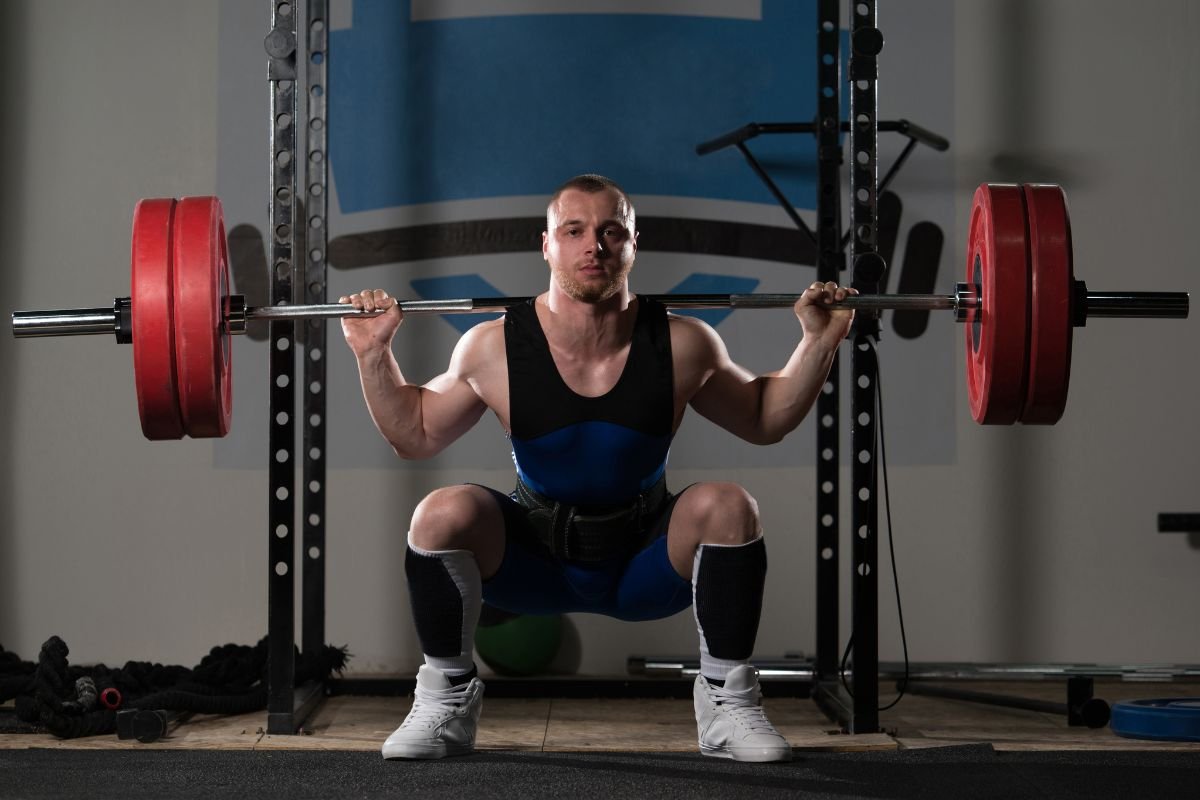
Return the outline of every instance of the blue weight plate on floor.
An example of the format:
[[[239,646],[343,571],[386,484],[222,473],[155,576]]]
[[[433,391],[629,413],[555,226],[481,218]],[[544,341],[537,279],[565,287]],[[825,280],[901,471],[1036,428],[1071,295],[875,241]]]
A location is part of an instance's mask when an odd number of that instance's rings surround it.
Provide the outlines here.
[[[1117,703],[1112,706],[1110,726],[1115,733],[1123,737],[1169,741],[1200,741],[1200,698],[1164,698],[1139,700]]]

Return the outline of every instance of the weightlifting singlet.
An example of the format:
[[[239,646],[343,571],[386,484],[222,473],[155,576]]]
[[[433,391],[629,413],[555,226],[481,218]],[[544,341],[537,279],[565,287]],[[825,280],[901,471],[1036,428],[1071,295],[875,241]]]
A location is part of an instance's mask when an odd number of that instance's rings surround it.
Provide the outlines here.
[[[593,398],[577,395],[560,377],[532,301],[507,308],[504,331],[508,369],[512,455],[520,478],[532,489],[557,501],[579,506],[610,506],[626,503],[654,484],[664,473],[671,439],[674,412],[672,360],[666,306],[639,296],[631,346],[623,372],[614,387],[605,395]]]

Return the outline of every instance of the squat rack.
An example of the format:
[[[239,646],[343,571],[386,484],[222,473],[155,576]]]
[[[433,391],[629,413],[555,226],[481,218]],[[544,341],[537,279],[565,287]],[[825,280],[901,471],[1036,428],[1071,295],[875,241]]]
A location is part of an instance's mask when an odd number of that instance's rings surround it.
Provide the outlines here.
[[[817,278],[836,281],[846,268],[845,243],[849,239],[853,286],[863,294],[878,294],[886,265],[878,252],[878,131],[898,130],[910,140],[882,183],[886,186],[919,140],[940,150],[949,146],[946,141],[905,121],[880,123],[877,117],[877,59],[884,40],[876,27],[876,0],[851,0],[850,122],[842,122],[839,0],[817,0],[817,121],[811,124],[751,125],[706,144],[712,149],[736,144],[799,227],[817,243]],[[296,470],[295,463],[296,350],[303,352],[301,511],[302,536],[302,647],[308,653],[324,644],[325,580],[325,324],[318,318],[303,324],[281,317],[271,321],[268,564],[268,734],[295,734],[331,687],[323,685],[294,686]],[[825,388],[817,400],[816,615],[816,655],[812,670],[812,694],[826,714],[853,733],[878,731],[877,499],[875,489],[878,312],[859,311],[852,334],[852,504],[853,692],[839,684],[839,359],[835,359]],[[328,61],[328,0],[306,0],[303,31],[296,2],[271,0],[271,28],[265,40],[270,90],[269,184],[271,304],[291,304],[298,295],[308,304],[323,304],[326,298],[326,244]],[[817,232],[814,237],[741,142],[759,133],[815,132],[818,150]],[[851,134],[851,224],[844,240],[841,229],[841,132]],[[407,693],[405,681],[340,680],[343,693]],[[556,682],[558,692],[581,697],[612,690],[611,681]],[[634,682],[617,682],[623,693],[647,697],[646,688]],[[521,694],[534,684],[510,680],[509,693]]]
[[[295,468],[296,344],[305,355],[302,388],[302,647],[307,653],[323,646],[325,599],[325,428],[324,359],[326,328],[322,320],[311,320],[297,332],[293,319],[271,320],[268,560],[268,734],[294,734],[319,704],[327,688],[321,685],[294,686],[296,472]],[[852,732],[878,731],[877,564],[874,427],[876,358],[873,342],[879,331],[878,312],[859,312],[853,332],[852,450],[870,456],[854,460],[851,528],[855,530],[852,573],[854,649],[852,697],[838,683],[838,596],[839,360],[835,361],[817,405],[817,642],[813,694],[823,709]],[[265,40],[270,90],[269,181],[271,304],[292,304],[299,286],[305,303],[320,304],[326,300],[326,241],[328,62],[328,0],[306,0],[303,35],[295,2],[271,0],[271,28]],[[876,64],[883,38],[875,27],[876,0],[851,0],[851,125],[840,123],[840,32],[838,0],[818,0],[818,222],[816,236],[819,280],[837,280],[846,267],[841,228],[841,131],[848,126],[853,157],[850,244],[854,287],[864,294],[877,293],[885,266],[877,251],[878,198]],[[901,122],[910,139],[888,180],[925,132]],[[369,690],[371,681],[358,681],[349,690]],[[741,130],[743,139],[762,131],[760,126]]]

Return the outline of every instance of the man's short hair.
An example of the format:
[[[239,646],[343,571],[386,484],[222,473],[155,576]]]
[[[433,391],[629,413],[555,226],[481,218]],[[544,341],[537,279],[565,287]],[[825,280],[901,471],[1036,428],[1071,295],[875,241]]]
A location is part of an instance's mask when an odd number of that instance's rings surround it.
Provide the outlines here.
[[[627,194],[615,181],[602,175],[589,173],[575,176],[569,179],[556,189],[547,206],[547,217],[550,209],[563,193],[569,190],[577,190],[592,194],[608,190],[616,191],[624,205],[624,210],[631,221],[635,214],[633,206]]]

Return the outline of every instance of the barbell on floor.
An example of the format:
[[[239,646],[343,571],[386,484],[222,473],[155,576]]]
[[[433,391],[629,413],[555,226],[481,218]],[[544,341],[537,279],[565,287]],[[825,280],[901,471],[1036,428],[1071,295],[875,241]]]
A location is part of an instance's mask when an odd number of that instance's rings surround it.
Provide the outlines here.
[[[983,184],[975,192],[969,231],[966,278],[950,295],[858,295],[833,305],[862,310],[953,310],[958,321],[965,323],[968,392],[973,419],[983,424],[1054,424],[1064,411],[1068,388],[1073,327],[1083,326],[1089,317],[1187,318],[1190,298],[1186,292],[1091,292],[1073,275],[1071,234],[1065,196],[1058,186],[1043,184]],[[151,440],[218,437],[228,434],[232,407],[230,334],[242,333],[250,320],[337,318],[374,315],[345,304],[246,306],[243,296],[230,294],[224,225],[219,201],[212,197],[140,200],[133,217],[131,298],[116,298],[113,307],[13,312],[12,331],[17,338],[114,333],[119,342],[132,343],[139,414],[144,434]],[[649,294],[671,308],[792,308],[800,294]],[[400,301],[404,314],[497,313],[528,298],[494,298]]]

